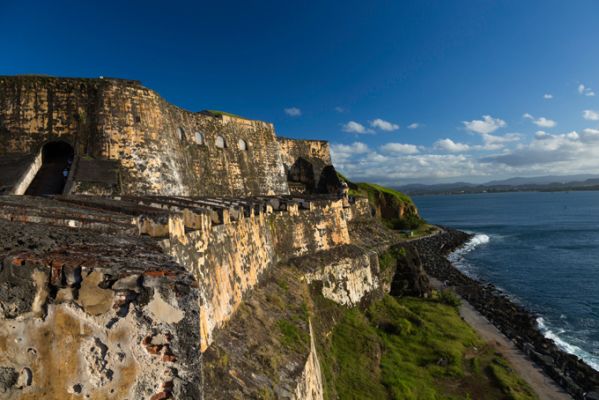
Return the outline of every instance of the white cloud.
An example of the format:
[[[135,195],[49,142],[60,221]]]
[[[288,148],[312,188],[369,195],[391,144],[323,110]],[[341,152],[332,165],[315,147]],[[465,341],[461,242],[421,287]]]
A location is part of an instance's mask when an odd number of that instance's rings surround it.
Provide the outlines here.
[[[541,130],[530,138],[514,132],[503,135],[481,134],[483,144],[479,145],[468,144],[469,150],[465,151],[465,144],[449,139],[439,140],[434,147],[426,148],[398,143],[389,143],[375,150],[358,141],[349,145],[331,145],[331,151],[334,163],[337,169],[356,181],[369,181],[389,185],[396,185],[416,180],[421,182],[470,180],[475,179],[480,181],[496,179],[500,177],[545,175],[552,174],[559,175],[585,173],[599,169],[599,129],[589,128],[583,130],[554,134]],[[435,153],[444,147],[448,148],[447,153]],[[448,150],[462,146],[463,152]],[[483,156],[477,152],[485,151],[490,153]]]
[[[365,144],[361,142],[355,142],[349,145],[343,144],[333,144],[331,147],[335,152],[353,154],[358,154],[365,153],[369,151],[369,147]]]
[[[595,96],[595,93],[591,88],[587,87],[583,84],[579,84],[578,89],[578,93],[585,96],[589,96],[590,97]]]
[[[335,109],[335,111],[339,113],[343,113],[346,112],[346,109],[340,106],[336,106]]]
[[[533,123],[540,127],[549,128],[555,127],[557,124],[554,120],[548,119],[544,117],[541,117],[533,121]]]
[[[561,134],[550,134],[543,131],[538,131],[531,142],[505,154],[487,157],[482,161],[501,164],[524,170],[535,168],[546,173],[553,171],[561,173],[575,173],[582,172],[588,169],[595,169],[599,168],[599,130],[586,129],[581,133],[574,131]]]
[[[381,150],[389,153],[412,154],[420,153],[416,145],[411,144],[393,143],[388,143],[382,146],[381,145]]]
[[[540,140],[542,140],[546,138],[550,138],[552,136],[544,131],[540,130],[535,133],[535,139]]]
[[[419,123],[415,122],[411,124],[406,128],[411,129],[416,129],[420,127],[422,125]]]
[[[359,142],[354,142],[351,144],[344,144],[336,143],[331,146],[331,151],[338,154],[345,154],[349,155],[354,154],[360,154],[368,152],[368,147],[365,143]]]
[[[554,96],[551,94],[548,93],[544,94],[543,98],[547,100],[549,100],[553,99]]]
[[[289,108],[285,108],[284,111],[287,115],[293,117],[297,117],[302,115],[302,110],[296,107],[291,107]]]
[[[368,129],[363,125],[355,121],[350,121],[348,122],[342,126],[342,130],[345,132],[349,133],[362,134],[369,134],[374,133],[374,131],[370,129]]]
[[[529,119],[536,125],[543,128],[552,128],[556,126],[557,124],[554,120],[548,119],[544,117],[537,118],[533,117],[530,113],[525,113],[523,116],[524,118]]]
[[[338,170],[357,181],[367,181],[390,185],[402,184],[406,179],[457,179],[463,176],[475,176],[486,175],[491,176],[495,166],[480,163],[474,158],[460,154],[412,154],[390,153],[385,156],[375,152],[358,155],[340,162],[336,158],[332,158]]]
[[[377,118],[372,121],[370,121],[370,126],[374,128],[377,128],[381,130],[386,131],[388,132],[397,130],[400,128],[399,125],[384,120],[379,118]]]
[[[364,143],[360,142],[355,142],[349,145],[345,144],[331,144],[331,154],[332,158],[338,162],[344,162],[348,160],[353,156],[357,155],[364,154],[370,151],[368,146]]]
[[[434,148],[445,151],[450,152],[467,152],[471,147],[467,144],[456,142],[448,138],[439,140],[434,143]]]
[[[508,133],[504,135],[496,135],[486,134],[482,135],[485,144],[503,144],[517,141],[521,139],[521,135],[517,133]]]
[[[484,115],[482,120],[462,121],[467,130],[477,133],[482,134],[488,134],[492,133],[498,129],[506,126],[507,125],[505,121],[498,118],[494,118],[489,115]]]
[[[598,121],[599,119],[599,113],[595,111],[591,110],[584,110],[583,113],[583,118],[586,120],[594,121]]]

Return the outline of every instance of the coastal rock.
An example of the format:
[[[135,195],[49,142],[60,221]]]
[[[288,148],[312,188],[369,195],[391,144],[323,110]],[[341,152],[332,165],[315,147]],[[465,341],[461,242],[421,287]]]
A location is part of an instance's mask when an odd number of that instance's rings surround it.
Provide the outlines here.
[[[587,400],[599,400],[599,388],[597,388],[596,392],[595,390],[591,392],[586,393],[585,397],[586,397]]]
[[[411,248],[401,247],[399,253],[397,260],[396,271],[391,284],[391,295],[396,296],[404,296],[427,297],[431,294],[432,288],[428,277],[424,271],[422,262],[416,249]]]

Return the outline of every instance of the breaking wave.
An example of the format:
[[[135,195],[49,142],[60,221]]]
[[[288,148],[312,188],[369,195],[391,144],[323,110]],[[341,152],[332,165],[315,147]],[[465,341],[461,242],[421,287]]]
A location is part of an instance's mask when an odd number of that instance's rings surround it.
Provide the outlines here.
[[[539,317],[536,321],[539,329],[546,338],[553,340],[558,347],[564,351],[574,355],[582,359],[590,366],[594,369],[599,371],[599,356],[594,355],[567,341],[561,335],[565,334],[565,330],[559,330],[556,332],[550,329],[543,318]],[[448,256],[449,261],[457,268],[466,274],[477,279],[475,267],[467,261],[464,256],[472,251],[479,246],[488,244],[491,239],[489,235],[481,233],[477,233],[467,242]]]
[[[490,242],[490,237],[483,233],[477,233],[468,241],[462,246],[454,251],[448,256],[448,260],[457,268],[468,275],[472,277],[476,277],[476,274],[472,265],[468,263],[463,259],[465,255],[473,250],[478,246],[486,244]]]
[[[539,329],[547,339],[551,339],[561,349],[566,352],[574,355],[584,360],[589,366],[598,371],[599,371],[599,357],[593,355],[577,346],[570,343],[561,338],[558,334],[562,334],[566,331],[562,330],[557,333],[553,332],[546,324],[544,319],[542,317],[538,317],[536,321]]]

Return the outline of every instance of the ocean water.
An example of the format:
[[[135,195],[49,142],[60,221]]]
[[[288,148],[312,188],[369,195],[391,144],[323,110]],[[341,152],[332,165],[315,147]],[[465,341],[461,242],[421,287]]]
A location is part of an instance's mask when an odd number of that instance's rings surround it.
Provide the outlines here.
[[[599,370],[599,192],[564,192],[546,193],[527,192],[513,193],[435,196],[415,196],[414,200],[426,221],[468,231],[476,235],[466,246],[451,256],[452,262],[464,272],[480,280],[492,283],[530,310],[539,315],[538,322],[546,337],[553,339],[561,348],[582,358],[595,369]]]

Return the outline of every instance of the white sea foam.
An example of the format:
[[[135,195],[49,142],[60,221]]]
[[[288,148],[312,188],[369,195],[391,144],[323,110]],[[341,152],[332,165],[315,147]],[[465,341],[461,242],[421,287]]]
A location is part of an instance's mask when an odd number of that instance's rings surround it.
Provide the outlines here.
[[[468,241],[464,245],[457,249],[448,256],[448,260],[457,268],[468,275],[476,278],[476,274],[472,267],[469,263],[464,260],[464,256],[479,246],[489,243],[490,237],[483,233],[477,233]]]
[[[464,247],[471,247],[472,249],[479,245],[489,243],[490,239],[489,235],[484,234],[480,233],[479,234],[475,234],[466,244]]]
[[[545,337],[554,341],[559,348],[582,359],[595,370],[599,371],[599,356],[593,355],[577,346],[568,342],[561,337],[566,331],[562,329],[558,329],[556,333],[547,326],[543,318],[539,317],[537,320],[538,327]],[[449,261],[460,270],[465,273],[476,278],[476,274],[473,267],[464,258],[465,255],[478,247],[489,243],[491,238],[487,235],[482,233],[477,233],[467,242],[448,256]],[[567,317],[562,314],[559,317],[563,319]]]
[[[539,316],[536,321],[540,330],[547,339],[551,339],[558,347],[564,351],[574,355],[582,359],[590,366],[595,370],[599,371],[599,357],[593,355],[584,350],[579,347],[568,342],[564,340],[557,334],[547,327],[543,318]],[[564,333],[564,330],[560,330],[560,333]]]

